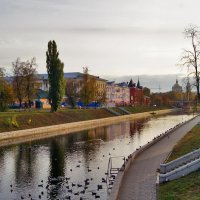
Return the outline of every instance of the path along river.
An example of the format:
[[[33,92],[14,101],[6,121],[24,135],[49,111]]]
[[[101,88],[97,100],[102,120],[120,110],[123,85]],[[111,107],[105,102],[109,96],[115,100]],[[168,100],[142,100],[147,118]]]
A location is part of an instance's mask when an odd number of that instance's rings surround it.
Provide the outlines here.
[[[176,114],[156,117],[145,118],[137,120],[124,122],[107,126],[62,136],[58,136],[51,138],[38,140],[10,146],[0,147],[0,200],[21,199],[50,199],[55,200],[60,199],[84,199],[91,200],[96,198],[104,200],[108,198],[109,194],[106,183],[102,183],[102,179],[106,178],[106,174],[109,157],[118,156],[127,156],[141,146],[152,140],[156,136],[179,123],[190,119],[193,115],[180,115]],[[119,168],[123,161],[121,158],[115,161],[114,165]]]

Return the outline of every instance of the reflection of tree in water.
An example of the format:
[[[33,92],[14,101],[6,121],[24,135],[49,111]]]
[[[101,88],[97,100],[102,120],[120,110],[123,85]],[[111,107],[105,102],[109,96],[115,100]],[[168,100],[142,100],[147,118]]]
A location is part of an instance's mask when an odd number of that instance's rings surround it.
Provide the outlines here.
[[[94,152],[94,155],[98,145],[101,140],[107,140],[106,127],[99,127],[99,128],[88,130],[76,133],[77,134],[71,134],[66,137],[66,135],[63,139],[65,142],[65,146],[67,153],[73,154],[74,152],[81,151],[84,155],[84,157],[87,161],[88,156],[90,152]]]
[[[80,132],[81,133],[72,134],[71,137],[68,138],[68,140],[71,146],[73,145],[73,148],[72,148],[68,146],[68,152],[72,153],[80,151],[84,159],[84,161],[86,164],[88,168],[91,157],[95,157],[96,153],[99,149],[101,141],[102,140],[107,140],[106,127],[100,127],[98,128],[97,128]]]
[[[146,124],[149,120],[149,118],[141,118],[143,119],[138,119],[130,122],[130,136],[133,136],[136,132],[140,135],[142,130],[143,130]]]
[[[16,184],[27,184],[28,181],[32,181],[34,177],[35,164],[36,158],[36,153],[32,150],[31,146],[32,147],[31,143],[27,144],[18,145],[17,152],[15,159],[15,178]]]
[[[92,156],[91,154],[95,155],[99,148],[98,148],[100,144],[97,139],[100,138],[106,138],[105,132],[105,128],[99,128],[101,129],[96,129],[79,132],[75,134],[70,134],[66,136],[57,137],[53,139],[50,143],[50,168],[51,166],[50,172],[49,183],[50,187],[48,189],[48,199],[55,199],[60,197],[63,193],[63,187],[65,184],[65,173],[64,175],[65,159],[66,161],[65,155],[69,155],[74,158],[78,156],[73,155],[78,153],[76,152],[81,152],[82,155],[85,161],[88,165],[89,167],[89,163]]]
[[[90,140],[95,139],[100,139],[104,141],[107,141],[107,128],[105,127],[97,127],[99,128],[92,129],[88,131],[88,136]]]
[[[33,184],[35,176],[34,176],[36,160],[37,156],[36,152],[32,149],[32,146],[31,141],[30,143],[18,145],[17,146],[13,151],[15,151],[16,152],[14,168],[15,168],[14,173],[15,171],[15,177],[14,181],[15,181],[14,185],[16,185],[20,188],[23,188],[27,186],[27,184]],[[20,195],[20,193],[15,193],[18,195]],[[26,192],[28,192],[27,190]],[[18,198],[20,198],[19,196]]]
[[[82,150],[83,157],[87,167],[89,168],[90,162],[90,158],[91,160],[93,156],[94,158],[96,153],[99,149],[101,140],[98,140],[98,138],[96,138],[97,133],[96,129],[91,129],[93,130],[89,130],[87,136],[88,134],[88,139],[86,140]]]
[[[50,186],[49,191],[49,199],[54,199],[61,193],[60,190],[64,181],[64,174],[65,154],[64,141],[59,138],[60,139],[56,139],[55,137],[55,139],[51,141],[50,148],[50,173],[49,182]]]

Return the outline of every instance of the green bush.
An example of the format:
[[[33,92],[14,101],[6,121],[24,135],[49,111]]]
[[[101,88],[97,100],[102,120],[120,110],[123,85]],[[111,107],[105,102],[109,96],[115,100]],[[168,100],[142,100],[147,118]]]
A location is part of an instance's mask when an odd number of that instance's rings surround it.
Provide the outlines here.
[[[8,117],[4,119],[3,124],[8,127],[14,127],[18,128],[19,126],[19,125],[16,119],[16,116],[11,116],[13,117]]]

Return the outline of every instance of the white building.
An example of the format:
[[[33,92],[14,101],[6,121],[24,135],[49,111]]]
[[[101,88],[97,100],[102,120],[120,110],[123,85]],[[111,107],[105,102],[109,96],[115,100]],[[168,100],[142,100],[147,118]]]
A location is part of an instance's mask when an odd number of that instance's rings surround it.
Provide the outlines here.
[[[106,103],[108,107],[113,107],[118,106],[129,105],[130,101],[130,90],[127,84],[128,83],[122,82],[124,83],[118,83],[118,84],[113,81],[111,82],[107,82],[106,91]]]

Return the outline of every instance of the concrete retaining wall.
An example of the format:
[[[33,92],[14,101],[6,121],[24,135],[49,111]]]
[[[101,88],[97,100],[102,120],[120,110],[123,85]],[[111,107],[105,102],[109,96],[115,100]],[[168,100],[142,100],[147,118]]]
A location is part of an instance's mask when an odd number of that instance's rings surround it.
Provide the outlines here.
[[[192,172],[196,171],[196,170],[200,169],[200,159],[197,159],[193,161],[172,171],[165,174],[160,174],[159,177],[159,183],[163,183],[164,182],[169,181],[180,178],[181,177],[187,175]]]
[[[200,149],[198,149],[185,155],[177,159],[167,163],[161,164],[160,165],[160,173],[163,174],[164,174],[171,171],[176,168],[180,167],[182,165],[191,161],[192,160],[196,159],[200,157]]]
[[[155,138],[150,142],[149,142],[145,145],[138,149],[130,155],[129,156],[127,160],[126,159],[125,167],[124,171],[119,171],[113,185],[110,196],[109,195],[109,200],[117,200],[118,198],[118,196],[122,182],[123,178],[128,170],[130,166],[134,161],[136,157],[144,151],[146,150],[165,137],[172,133],[177,129],[183,125],[189,122],[195,118],[193,118],[185,122],[179,124],[169,130],[164,133],[161,134]]]
[[[50,137],[58,135],[66,134],[83,130],[86,130],[91,128],[95,128],[100,126],[104,126],[117,123],[124,121],[141,118],[151,116],[150,112],[146,112],[142,113],[134,114],[105,118],[92,120],[77,122],[62,124],[58,125],[48,126],[38,128],[22,130],[17,131],[5,132],[0,133],[0,146],[16,143],[23,142],[21,141],[31,140]],[[176,109],[167,109],[169,110],[164,110],[156,111],[156,114],[159,115],[165,114],[177,111]]]

